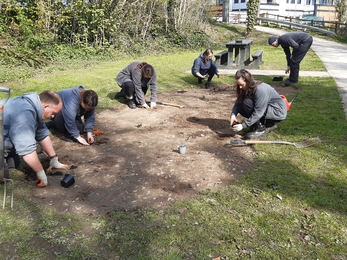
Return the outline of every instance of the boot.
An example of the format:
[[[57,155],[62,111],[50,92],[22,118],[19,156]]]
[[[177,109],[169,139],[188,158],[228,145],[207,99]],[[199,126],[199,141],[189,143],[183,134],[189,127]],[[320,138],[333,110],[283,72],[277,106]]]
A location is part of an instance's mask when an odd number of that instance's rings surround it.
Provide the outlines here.
[[[259,137],[267,135],[266,134],[266,127],[259,121],[254,125],[253,129],[254,129],[253,131],[248,133],[246,136],[250,139],[254,139]]]
[[[114,99],[117,99],[126,97],[126,95],[124,91],[123,90],[123,89],[115,95]]]
[[[205,88],[208,89],[210,88],[210,82],[207,81],[205,84]]]
[[[128,107],[132,109],[136,109],[137,106],[136,105],[134,99],[128,99]]]

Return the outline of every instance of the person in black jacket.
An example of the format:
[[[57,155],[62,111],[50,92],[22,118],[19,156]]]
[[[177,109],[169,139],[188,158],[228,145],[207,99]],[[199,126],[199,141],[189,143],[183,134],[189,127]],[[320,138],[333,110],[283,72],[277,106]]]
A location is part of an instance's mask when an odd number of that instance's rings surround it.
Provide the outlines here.
[[[264,82],[255,80],[251,74],[251,73],[244,69],[240,69],[235,73],[236,85],[235,90],[236,88],[237,99],[232,109],[230,120],[230,129],[236,132],[240,131],[244,128],[250,127],[251,132],[247,133],[247,137],[251,139],[257,138],[264,135],[277,128],[276,123],[285,119],[287,115],[287,108],[284,101],[274,88]],[[237,121],[236,116],[239,114],[247,119],[242,123]]]
[[[129,108],[134,109],[137,107],[150,108],[156,107],[156,95],[158,86],[157,83],[157,77],[156,72],[152,65],[145,62],[133,62],[126,67],[121,70],[115,79],[118,84],[121,88],[121,91],[115,95],[115,98],[127,97]],[[146,103],[145,98],[148,89],[149,87],[151,92],[150,101],[150,106]]]
[[[288,86],[293,84],[298,83],[299,73],[300,67],[300,63],[303,59],[310,48],[313,42],[312,36],[304,32],[290,32],[284,34],[278,38],[274,36],[269,37],[268,40],[269,45],[277,48],[280,44],[283,49],[286,56],[287,64],[287,68],[285,72],[286,74],[290,73],[289,78],[285,81],[285,85]],[[293,49],[291,53],[290,47]]]

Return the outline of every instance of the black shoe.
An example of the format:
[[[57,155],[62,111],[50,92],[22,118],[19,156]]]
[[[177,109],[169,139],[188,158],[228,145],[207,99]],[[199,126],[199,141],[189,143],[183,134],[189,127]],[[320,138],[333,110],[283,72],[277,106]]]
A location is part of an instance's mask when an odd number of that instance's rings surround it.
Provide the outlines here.
[[[289,79],[285,81],[285,86],[290,86],[290,85],[298,83],[298,81],[295,82],[291,81]]]
[[[115,99],[126,97],[125,91],[124,93],[122,90],[116,94],[114,98]]]
[[[254,126],[255,129],[251,132],[250,132],[246,135],[249,139],[253,139],[263,136],[267,135],[266,128],[265,126],[258,121]]]
[[[205,88],[208,89],[210,88],[210,82],[206,82],[205,84]]]
[[[136,109],[137,106],[136,105],[133,99],[132,99],[128,101],[128,107],[132,109]]]
[[[202,82],[202,78],[198,77],[198,84],[201,84]]]

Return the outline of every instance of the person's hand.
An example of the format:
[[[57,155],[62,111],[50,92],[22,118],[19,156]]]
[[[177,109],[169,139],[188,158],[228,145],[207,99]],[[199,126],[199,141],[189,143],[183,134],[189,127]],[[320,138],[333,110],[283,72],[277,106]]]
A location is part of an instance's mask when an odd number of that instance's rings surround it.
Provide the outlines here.
[[[47,186],[48,184],[47,176],[46,175],[44,170],[42,170],[36,173],[37,179],[37,187],[42,188]]]
[[[236,132],[241,131],[243,128],[242,124],[236,124],[232,126],[232,130]]]
[[[143,104],[138,106],[138,107],[143,108],[144,108],[148,109],[149,107],[147,103],[145,103]]]
[[[232,129],[234,122],[235,124],[236,118],[235,114],[232,114],[230,120],[230,126]]]
[[[47,172],[51,171],[53,169],[63,170],[67,170],[69,166],[61,163],[58,161],[58,157],[56,156],[50,159],[50,165],[48,169],[47,168]]]
[[[88,132],[87,135],[87,140],[89,144],[90,144],[94,143],[94,138],[92,132]]]
[[[220,78],[220,74],[217,73],[216,76],[217,74],[217,78]]]
[[[156,102],[150,102],[150,107],[152,108],[156,107]]]
[[[77,137],[76,139],[80,144],[85,145],[89,145],[89,143],[81,136]]]
[[[290,71],[290,67],[289,65],[285,71],[285,74],[288,74]]]

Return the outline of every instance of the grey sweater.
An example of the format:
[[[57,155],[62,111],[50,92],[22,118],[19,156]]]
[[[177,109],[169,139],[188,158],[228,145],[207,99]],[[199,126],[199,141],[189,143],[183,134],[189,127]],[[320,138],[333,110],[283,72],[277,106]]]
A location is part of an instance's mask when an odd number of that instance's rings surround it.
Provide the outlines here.
[[[286,105],[284,101],[274,88],[269,85],[265,83],[261,83],[254,91],[252,99],[254,103],[254,110],[251,116],[241,125],[245,128],[254,124],[266,113],[265,117],[268,119],[277,120],[284,120],[287,115],[287,109]],[[241,103],[236,103],[232,110],[232,114],[237,115],[242,105]]]

